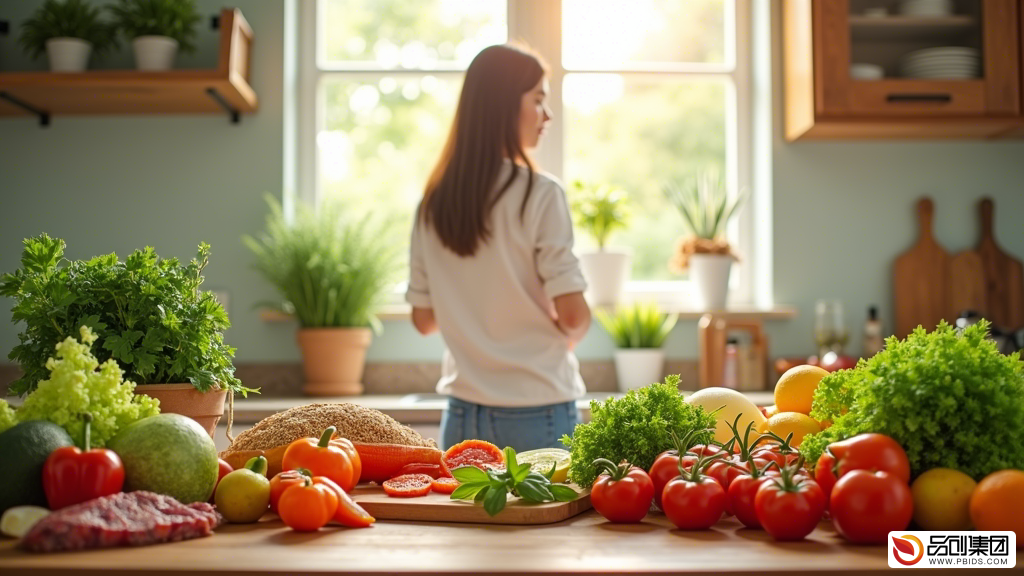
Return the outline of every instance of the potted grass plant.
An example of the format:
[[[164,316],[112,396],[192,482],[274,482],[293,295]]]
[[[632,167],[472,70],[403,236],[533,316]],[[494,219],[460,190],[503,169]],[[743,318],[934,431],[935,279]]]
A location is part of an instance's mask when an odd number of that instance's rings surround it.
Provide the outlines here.
[[[132,44],[137,69],[151,71],[167,70],[172,69],[177,52],[191,53],[195,51],[196,26],[200,20],[194,0],[119,0],[108,8],[114,16],[116,27]]]
[[[386,226],[364,219],[346,217],[341,205],[325,204],[316,210],[300,205],[293,223],[286,219],[278,201],[268,198],[270,209],[264,232],[255,237],[247,236],[243,239],[255,256],[254,266],[278,291],[283,300],[268,305],[296,317],[300,325],[297,336],[302,355],[305,380],[304,390],[308,395],[331,396],[360,394],[364,390],[361,381],[367,351],[374,332],[379,332],[381,327],[376,311],[395,281],[399,266],[399,244],[389,241]]]
[[[32,58],[37,58],[46,52],[51,72],[80,72],[86,70],[91,53],[98,55],[116,45],[116,36],[112,27],[101,20],[101,10],[82,0],[46,0],[21,26],[20,44]]]
[[[736,213],[743,200],[742,195],[729,199],[724,184],[716,174],[710,171],[682,186],[671,184],[666,187],[665,192],[671,202],[677,209],[690,233],[680,239],[669,267],[678,272],[688,269],[695,285],[696,307],[701,310],[720,310],[726,307],[729,277],[732,264],[737,258],[725,236],[728,222]]]
[[[625,227],[629,217],[627,196],[624,191],[608,185],[588,185],[576,180],[572,188],[572,209],[576,226],[595,241],[598,249],[580,252],[580,266],[588,285],[586,296],[591,304],[613,306],[621,300],[624,287],[630,276],[632,253],[626,248],[612,248],[607,245],[614,232]]]
[[[662,345],[679,318],[677,314],[663,314],[655,303],[637,303],[619,307],[612,313],[604,309],[597,309],[596,314],[600,323],[612,338],[617,348],[614,355],[614,361],[620,391],[626,391],[662,381],[665,360]]]
[[[47,360],[54,355],[53,344],[80,333],[81,326],[88,326],[96,335],[93,352],[100,364],[112,357],[123,371],[125,379],[139,384],[134,391],[159,399],[161,411],[187,415],[203,425],[211,435],[224,411],[227,392],[245,394],[256,391],[245,387],[234,375],[233,349],[224,343],[222,332],[229,327],[228,314],[210,291],[201,290],[202,272],[209,261],[210,247],[201,243],[197,257],[184,266],[176,259],[161,259],[151,247],[133,252],[122,262],[114,253],[85,260],[65,260],[65,242],[43,234],[25,241],[19,270],[0,276],[0,295],[13,299],[12,320],[24,324],[18,343],[8,356],[23,370],[23,376],[11,384],[9,392],[24,395],[33,390],[39,381],[48,378]]]

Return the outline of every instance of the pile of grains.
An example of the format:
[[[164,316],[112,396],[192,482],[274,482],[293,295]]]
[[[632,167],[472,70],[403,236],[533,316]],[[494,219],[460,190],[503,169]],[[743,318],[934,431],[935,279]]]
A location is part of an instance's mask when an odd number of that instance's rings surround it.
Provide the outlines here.
[[[328,426],[336,427],[338,436],[360,443],[381,443],[435,447],[434,440],[424,438],[411,428],[402,425],[392,418],[378,411],[350,403],[322,403],[296,407],[265,418],[252,428],[238,435],[230,446],[228,451],[268,450],[305,437],[319,437]]]

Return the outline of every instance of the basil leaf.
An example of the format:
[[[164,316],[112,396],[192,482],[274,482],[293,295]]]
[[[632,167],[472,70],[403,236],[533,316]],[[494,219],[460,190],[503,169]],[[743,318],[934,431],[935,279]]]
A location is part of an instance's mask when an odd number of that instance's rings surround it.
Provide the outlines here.
[[[536,481],[527,480],[518,484],[516,488],[521,497],[527,500],[538,502],[547,502],[555,499],[551,491],[548,486]]]
[[[496,515],[504,509],[507,499],[507,492],[503,490],[489,489],[483,500],[485,511],[492,517]]]
[[[456,488],[454,492],[450,495],[452,500],[470,499],[483,489],[489,486],[487,483],[470,483],[468,484],[462,484]]]
[[[529,476],[531,469],[532,465],[528,463],[524,465],[520,465],[517,471],[513,473],[513,479],[515,484],[521,483],[523,481]]]
[[[518,475],[520,467],[517,461],[515,450],[511,447],[506,447],[503,452],[504,453],[506,469],[511,476],[515,477]]]
[[[488,481],[488,475],[482,470],[474,466],[461,466],[451,470],[451,472],[454,478],[462,484],[466,484],[486,482]]]
[[[482,502],[486,497],[491,490],[490,486],[485,486],[478,492],[474,498],[474,502],[478,504]]]
[[[567,486],[556,484],[552,484],[549,488],[554,497],[555,500],[559,502],[570,502],[576,499],[580,495],[574,490]]]
[[[550,470],[542,474],[550,481],[551,480],[556,470],[557,466],[557,462],[553,462]]]

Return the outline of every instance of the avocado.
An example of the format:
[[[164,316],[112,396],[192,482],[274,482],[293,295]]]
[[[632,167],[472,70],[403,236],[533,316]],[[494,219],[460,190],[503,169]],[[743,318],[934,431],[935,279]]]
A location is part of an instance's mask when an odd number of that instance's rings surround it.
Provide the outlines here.
[[[42,483],[42,472],[44,463],[50,454],[58,448],[73,445],[72,439],[61,426],[45,420],[33,420],[20,423],[0,434],[0,466],[4,471],[0,481],[0,514],[13,506],[32,505],[47,507],[47,502]]]

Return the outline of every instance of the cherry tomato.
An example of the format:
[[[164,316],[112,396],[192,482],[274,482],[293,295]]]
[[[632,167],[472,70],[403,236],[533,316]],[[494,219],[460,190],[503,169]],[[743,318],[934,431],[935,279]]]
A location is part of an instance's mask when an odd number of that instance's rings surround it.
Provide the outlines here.
[[[907,483],[899,477],[884,471],[853,470],[841,476],[833,488],[829,506],[834,525],[842,536],[854,543],[873,544],[885,544],[889,532],[903,530],[908,526],[913,514],[913,498]]]
[[[693,480],[679,476],[672,480],[665,486],[662,496],[663,509],[666,515],[674,525],[683,530],[699,530],[709,528],[719,520],[725,511],[727,498],[724,489],[717,481],[707,476],[694,473],[697,477]]]
[[[655,460],[650,469],[649,475],[652,481],[654,490],[654,501],[658,508],[662,508],[661,503],[661,496],[665,485],[672,479],[679,476],[680,459],[677,450],[670,450],[662,453]],[[684,470],[688,470],[698,460],[698,456],[692,454],[688,454],[682,457],[682,465]]]
[[[646,472],[625,462],[617,466],[609,460],[599,458],[593,464],[606,472],[600,475],[592,487],[591,498],[594,509],[609,521],[615,523],[635,523],[641,521],[649,511],[654,495],[654,484]]]
[[[905,484],[909,484],[910,476],[910,465],[904,449],[893,439],[882,434],[869,433],[855,436],[829,445],[825,453],[831,452],[836,461],[834,467],[837,479],[841,479],[846,473],[855,470],[882,471],[887,472],[899,479]]]
[[[315,531],[327,524],[336,513],[338,504],[338,497],[333,489],[323,484],[316,484],[307,476],[302,484],[289,486],[281,496],[278,505],[278,512],[284,524],[297,531]]]
[[[755,509],[757,517],[765,531],[777,540],[784,541],[802,540],[815,529],[825,513],[825,496],[816,482],[805,477],[785,476],[780,478],[773,478],[759,487],[755,497]]]
[[[272,512],[277,513],[280,499],[284,492],[289,488],[296,485],[305,485],[305,478],[313,476],[308,471],[309,470],[289,470],[283,471],[275,475],[270,481],[270,508]]]
[[[729,502],[728,507],[738,520],[746,526],[752,528],[760,528],[761,524],[757,517],[755,506],[755,497],[758,490],[764,482],[772,480],[769,476],[763,475],[755,477],[748,473],[744,473],[732,480],[727,493]]]

